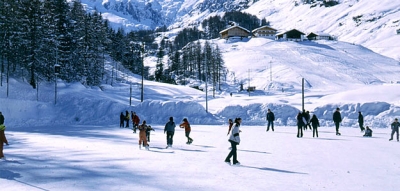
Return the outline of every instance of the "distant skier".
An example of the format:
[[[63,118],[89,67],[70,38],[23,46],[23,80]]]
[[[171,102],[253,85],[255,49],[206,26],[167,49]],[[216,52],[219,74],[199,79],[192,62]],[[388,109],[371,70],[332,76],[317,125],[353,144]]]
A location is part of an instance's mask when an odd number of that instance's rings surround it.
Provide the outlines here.
[[[273,112],[269,109],[267,111],[266,118],[267,122],[268,120],[267,130],[265,131],[269,131],[270,125],[272,129],[273,132],[274,130],[274,123],[275,117]]]
[[[299,112],[296,117],[297,121],[297,125],[298,129],[297,136],[298,138],[303,137],[303,132],[304,122],[304,118],[301,112]]]
[[[187,118],[184,118],[183,121],[184,122],[179,125],[180,128],[184,128],[185,130],[185,136],[187,137],[188,141],[187,140],[186,144],[191,144],[193,141],[193,139],[189,137],[191,131],[191,127],[189,122],[188,122]]]
[[[367,137],[372,137],[372,133],[373,131],[367,126],[366,125],[365,134],[362,136]]]
[[[140,121],[140,119],[136,113],[136,112],[131,111],[131,115],[133,126],[133,133],[136,133],[136,129],[138,128]]]
[[[318,127],[320,127],[319,121],[316,115],[314,114],[311,119],[310,122],[313,128],[313,138],[316,134],[316,137],[318,137]]]
[[[125,117],[123,113],[124,112],[121,112],[120,117],[120,128],[124,128]]]
[[[392,132],[391,133],[391,139],[390,137],[389,141],[393,140],[393,136],[395,132],[396,133],[397,141],[399,141],[399,131],[400,123],[399,123],[397,118],[395,118],[395,120],[391,125]]]
[[[4,142],[7,145],[9,145],[5,135],[5,130],[6,128],[4,124],[5,119],[1,111],[0,114],[0,159],[4,158],[3,149]]]
[[[173,120],[173,117],[170,117],[169,120],[170,121],[166,123],[164,130],[164,135],[166,132],[167,138],[166,136],[167,140],[167,146],[166,148],[172,147],[173,143],[173,138],[175,130],[176,125]]]
[[[340,114],[340,110],[341,109],[337,108],[333,115],[333,120],[335,124],[336,130],[336,135],[341,135],[339,131],[340,124],[342,120],[341,113]]]
[[[148,126],[147,125],[145,119],[142,124],[138,126],[139,132],[139,146],[140,150],[143,143],[143,146],[147,149],[145,150],[149,150],[149,146],[147,142],[146,131],[148,128],[152,128]]]
[[[129,119],[130,119],[129,113],[126,109],[125,118],[126,126],[124,127],[129,128],[129,121],[130,123]]]
[[[358,121],[361,132],[363,132],[365,129],[363,125],[364,123],[364,119],[362,114],[360,110],[358,113],[359,113],[358,117]]]
[[[241,124],[241,118],[236,118],[233,127],[229,140],[229,141],[231,144],[231,150],[225,160],[225,162],[230,164],[230,159],[233,155],[233,165],[240,165],[240,163],[237,159],[237,145],[241,144],[240,143],[240,138],[239,134],[241,131],[239,128]]]
[[[232,128],[233,124],[233,123],[232,119],[229,119],[228,122],[229,127],[228,125],[228,132],[227,134],[228,136]]]

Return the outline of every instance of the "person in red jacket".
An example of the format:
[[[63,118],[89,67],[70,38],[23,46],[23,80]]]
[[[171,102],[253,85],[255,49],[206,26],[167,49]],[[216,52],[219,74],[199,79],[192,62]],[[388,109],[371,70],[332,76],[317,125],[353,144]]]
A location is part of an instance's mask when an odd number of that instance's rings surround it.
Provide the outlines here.
[[[186,117],[185,119],[184,117],[183,121],[184,122],[179,125],[181,128],[185,128],[185,135],[188,139],[187,143],[185,144],[191,144],[193,141],[193,139],[189,137],[191,130],[190,124],[189,123]]]
[[[140,122],[140,118],[136,115],[136,112],[131,111],[131,117],[133,124],[133,133],[136,133],[136,129],[138,128]]]

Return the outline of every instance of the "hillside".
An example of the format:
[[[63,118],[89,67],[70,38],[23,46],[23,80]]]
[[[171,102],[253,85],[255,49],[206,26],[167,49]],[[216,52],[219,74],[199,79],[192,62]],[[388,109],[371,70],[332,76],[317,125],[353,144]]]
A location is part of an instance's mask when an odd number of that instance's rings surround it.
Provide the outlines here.
[[[61,81],[57,82],[57,104],[55,104],[55,94],[54,83],[41,83],[38,91],[31,88],[27,81],[20,78],[10,80],[9,87],[4,83],[0,88],[0,110],[7,115],[7,123],[17,127],[38,126],[50,124],[105,125],[118,124],[120,111],[135,111],[151,124],[163,124],[171,116],[178,118],[188,117],[193,124],[223,124],[227,119],[240,116],[247,125],[265,125],[265,113],[269,107],[276,112],[277,118],[276,125],[292,126],[296,124],[294,117],[301,108],[301,78],[306,79],[305,96],[305,108],[319,116],[324,127],[332,125],[331,114],[336,107],[342,107],[343,125],[349,127],[357,127],[357,111],[363,111],[369,124],[375,127],[386,127],[389,122],[400,115],[400,103],[398,99],[400,92],[395,90],[399,88],[399,79],[400,67],[397,61],[380,55],[360,46],[341,42],[327,41],[300,43],[274,41],[258,38],[253,39],[237,42],[227,42],[223,40],[214,40],[213,44],[218,44],[223,54],[224,60],[229,72],[225,83],[221,85],[221,91],[214,91],[212,85],[208,84],[207,99],[206,93],[187,86],[179,86],[148,81],[144,82],[144,102],[140,103],[140,89],[141,77],[129,72],[122,67],[112,85],[110,78],[100,87],[85,87],[79,83],[70,84]],[[249,94],[245,91],[238,91],[241,82],[245,88],[249,85],[257,88]],[[106,63],[107,77],[111,78],[111,72],[115,63],[110,60]],[[132,96],[129,95],[132,86]],[[7,99],[7,88],[9,92]]]
[[[296,28],[306,33],[313,32],[325,32],[335,36],[341,41],[362,45],[378,53],[395,59],[400,60],[399,54],[400,48],[399,44],[391,43],[400,41],[400,35],[396,35],[396,29],[400,29],[400,1],[384,0],[380,1],[370,0],[339,0],[340,4],[332,7],[326,7],[314,4],[304,4],[299,0],[264,0],[252,1],[238,0],[232,1],[210,0],[195,1],[193,0],[163,0],[153,1],[131,0],[82,0],[81,2],[86,6],[88,11],[96,10],[102,13],[103,17],[109,20],[114,28],[123,27],[127,30],[152,29],[156,27],[165,25],[172,29],[178,30],[188,26],[199,26],[200,22],[211,15],[222,14],[227,11],[240,10],[255,15],[261,19],[264,18],[271,23],[273,27],[281,31]]]

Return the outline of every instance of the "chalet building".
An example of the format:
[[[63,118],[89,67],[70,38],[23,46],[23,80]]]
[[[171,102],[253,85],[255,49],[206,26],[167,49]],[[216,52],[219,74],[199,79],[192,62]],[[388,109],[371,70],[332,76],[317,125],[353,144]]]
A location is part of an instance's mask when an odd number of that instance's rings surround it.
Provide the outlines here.
[[[296,41],[303,41],[305,38],[305,33],[302,32],[296,29],[294,29],[276,34],[276,39],[279,40]]]
[[[261,37],[265,38],[272,39],[272,40],[276,38],[277,30],[271,27],[267,26],[264,26],[257,28],[252,31],[254,37]]]
[[[221,31],[220,34],[220,38],[223,39],[228,39],[232,37],[238,37],[243,38],[247,37],[246,38],[250,35],[250,31],[242,27],[238,26],[234,26],[230,27]]]
[[[330,34],[324,33],[316,33],[312,32],[310,33],[306,36],[308,40],[333,40],[333,38]]]

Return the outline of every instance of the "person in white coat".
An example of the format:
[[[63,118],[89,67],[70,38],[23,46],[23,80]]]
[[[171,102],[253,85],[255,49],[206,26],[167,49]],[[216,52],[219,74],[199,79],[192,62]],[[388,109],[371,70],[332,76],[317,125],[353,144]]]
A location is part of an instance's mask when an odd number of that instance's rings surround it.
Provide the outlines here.
[[[241,132],[239,128],[242,120],[240,119],[242,118],[236,118],[232,128],[229,140],[228,140],[231,144],[231,150],[225,160],[225,162],[230,164],[230,160],[232,156],[233,158],[233,165],[238,165],[240,164],[238,160],[237,159],[237,145],[241,144],[240,143],[240,138],[239,133]]]

